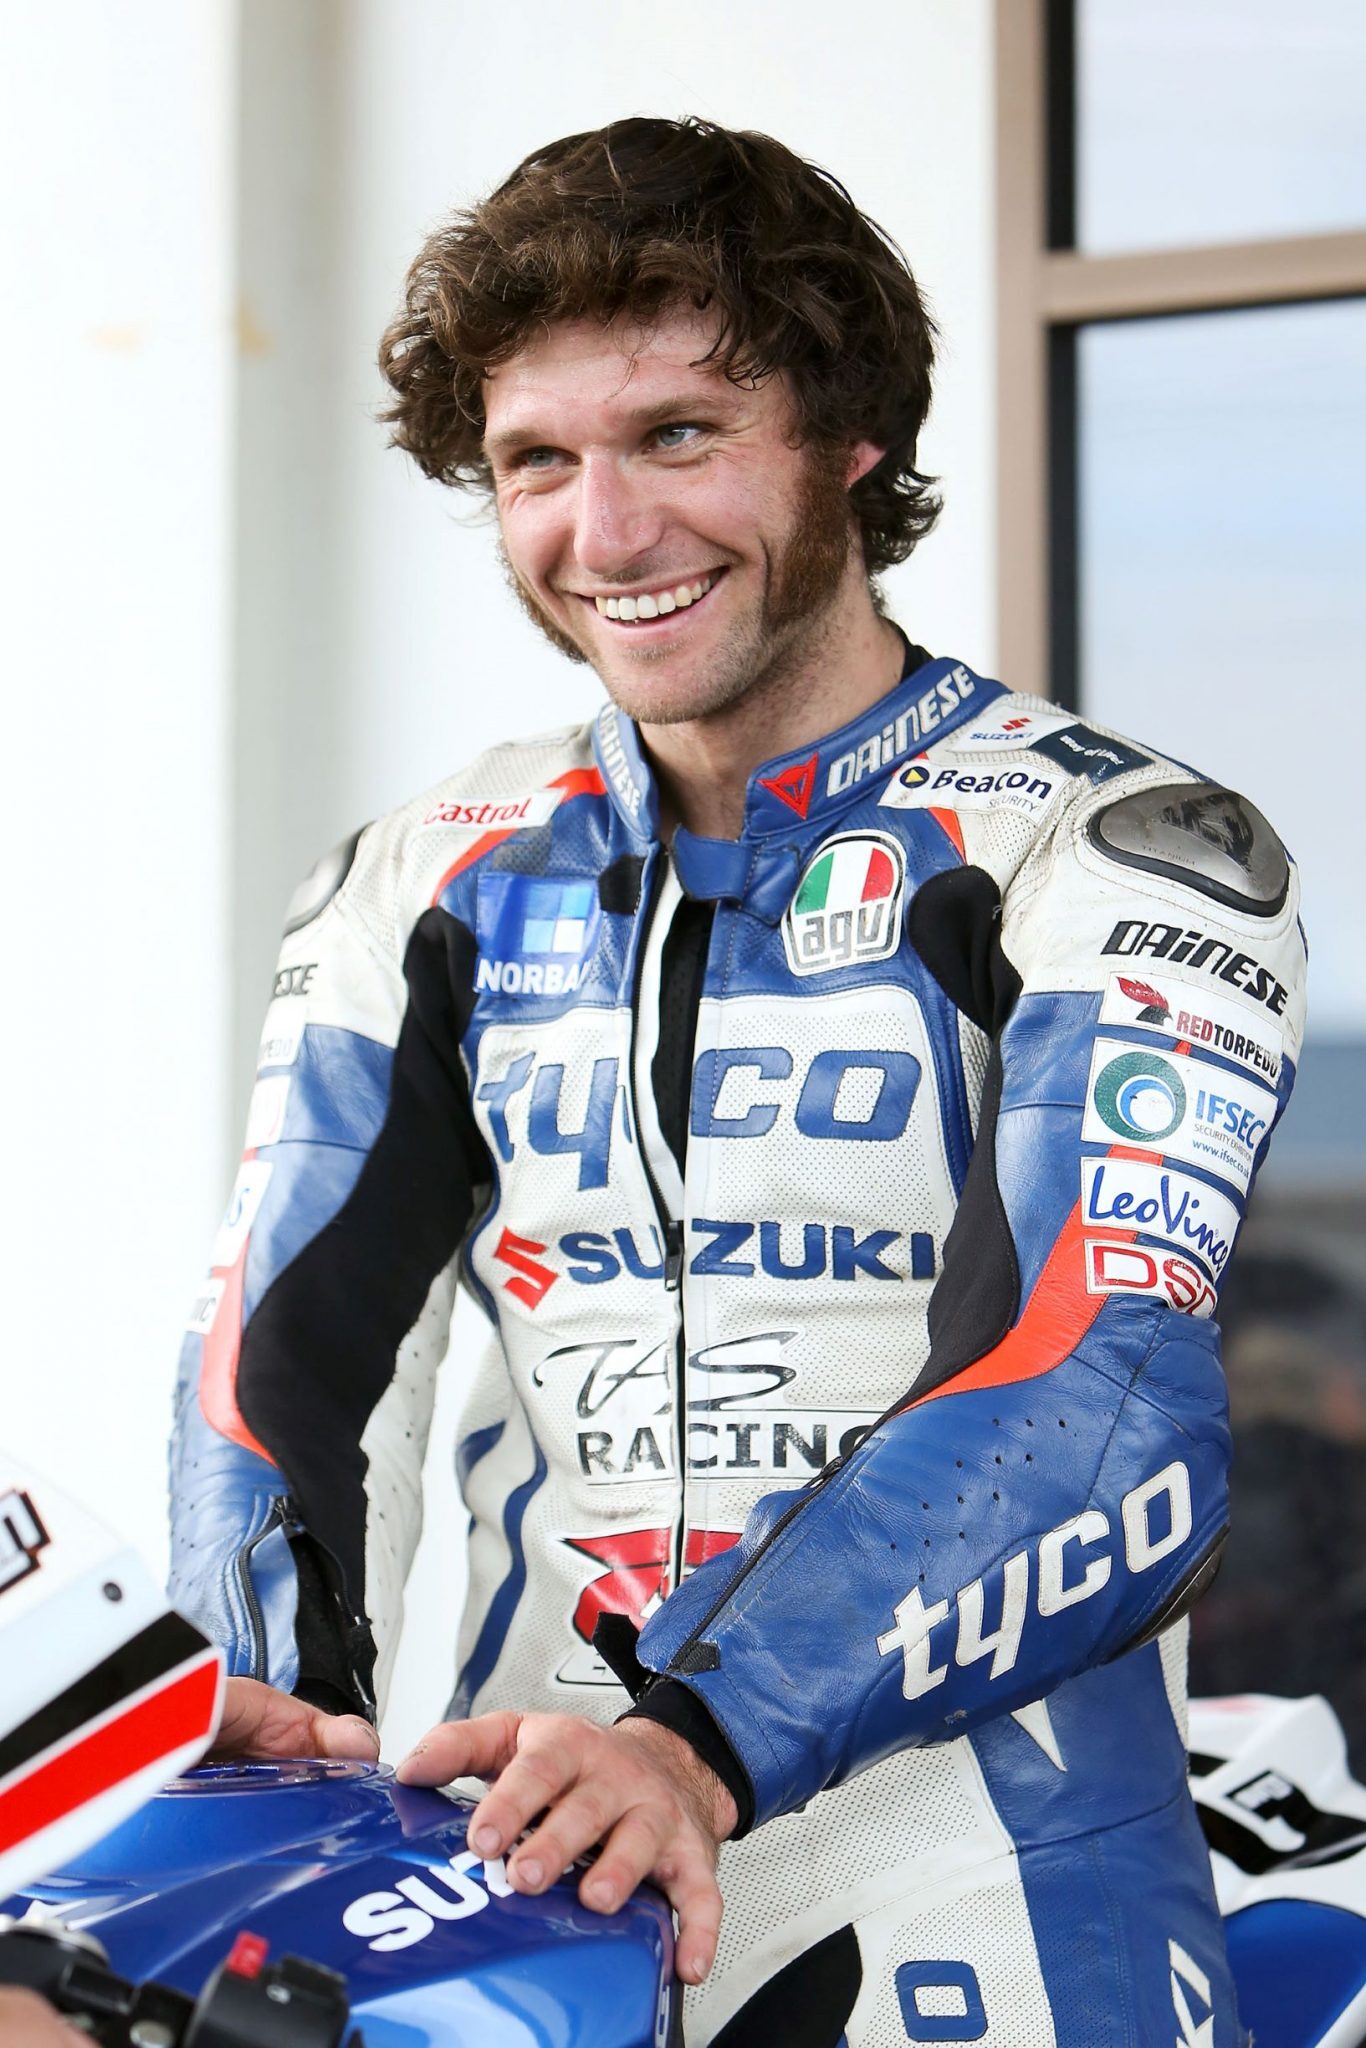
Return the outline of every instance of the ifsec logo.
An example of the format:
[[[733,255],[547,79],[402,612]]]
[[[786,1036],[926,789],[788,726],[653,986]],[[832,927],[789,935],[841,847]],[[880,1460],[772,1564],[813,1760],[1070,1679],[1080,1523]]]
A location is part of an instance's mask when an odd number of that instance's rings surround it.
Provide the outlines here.
[[[804,977],[889,958],[899,946],[906,867],[902,848],[894,839],[879,833],[850,833],[825,841],[804,871],[795,894],[782,920],[782,934],[787,960],[793,975]]]
[[[514,874],[480,876],[476,919],[479,950],[475,979],[476,990],[515,995],[559,996],[576,990],[586,974],[597,940],[600,916],[596,885],[592,880],[558,880]]]
[[[1181,1125],[1186,1109],[1186,1091],[1176,1067],[1156,1054],[1125,1052],[1106,1064],[1095,1078],[1093,1103],[1103,1123],[1117,1135],[1131,1144],[1152,1145],[1171,1135]]]

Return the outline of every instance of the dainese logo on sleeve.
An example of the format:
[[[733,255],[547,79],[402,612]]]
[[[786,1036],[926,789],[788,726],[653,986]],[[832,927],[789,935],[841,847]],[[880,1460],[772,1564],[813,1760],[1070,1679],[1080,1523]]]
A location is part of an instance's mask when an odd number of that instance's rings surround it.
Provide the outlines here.
[[[893,838],[873,833],[850,833],[825,841],[806,868],[782,922],[782,936],[789,967],[796,976],[808,976],[890,958],[899,946],[905,885],[905,863],[902,848]]]

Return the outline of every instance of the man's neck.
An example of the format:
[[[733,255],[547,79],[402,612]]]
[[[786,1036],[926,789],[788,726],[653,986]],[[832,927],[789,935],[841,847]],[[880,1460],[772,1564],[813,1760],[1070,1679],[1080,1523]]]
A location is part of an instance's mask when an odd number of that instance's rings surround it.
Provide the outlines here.
[[[890,690],[902,674],[905,646],[896,628],[876,612],[862,577],[846,602],[835,605],[793,656],[734,703],[704,719],[660,726],[641,724],[640,731],[660,781],[666,819],[704,837],[737,838],[743,826],[746,789],[750,774],[762,763],[815,742],[861,714]]]

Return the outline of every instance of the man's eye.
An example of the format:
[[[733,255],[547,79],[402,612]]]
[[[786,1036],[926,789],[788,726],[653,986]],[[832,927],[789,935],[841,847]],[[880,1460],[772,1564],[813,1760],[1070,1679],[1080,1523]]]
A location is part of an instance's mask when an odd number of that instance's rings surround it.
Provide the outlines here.
[[[547,447],[535,447],[523,450],[518,459],[520,467],[532,470],[542,470],[550,468],[559,458],[557,450]]]
[[[662,426],[657,429],[655,437],[659,446],[667,450],[676,450],[688,445],[691,438],[701,435],[705,430],[699,423],[679,422]]]

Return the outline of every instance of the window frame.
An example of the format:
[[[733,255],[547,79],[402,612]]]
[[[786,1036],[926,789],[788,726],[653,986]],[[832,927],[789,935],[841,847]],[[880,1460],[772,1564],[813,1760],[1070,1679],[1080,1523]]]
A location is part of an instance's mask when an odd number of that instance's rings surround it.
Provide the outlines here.
[[[1000,669],[1013,688],[1079,708],[1085,684],[1079,669],[1076,362],[1078,332],[1094,323],[1366,296],[1366,229],[1099,255],[1075,249],[1075,0],[994,0],[996,108],[997,462],[997,639]]]

